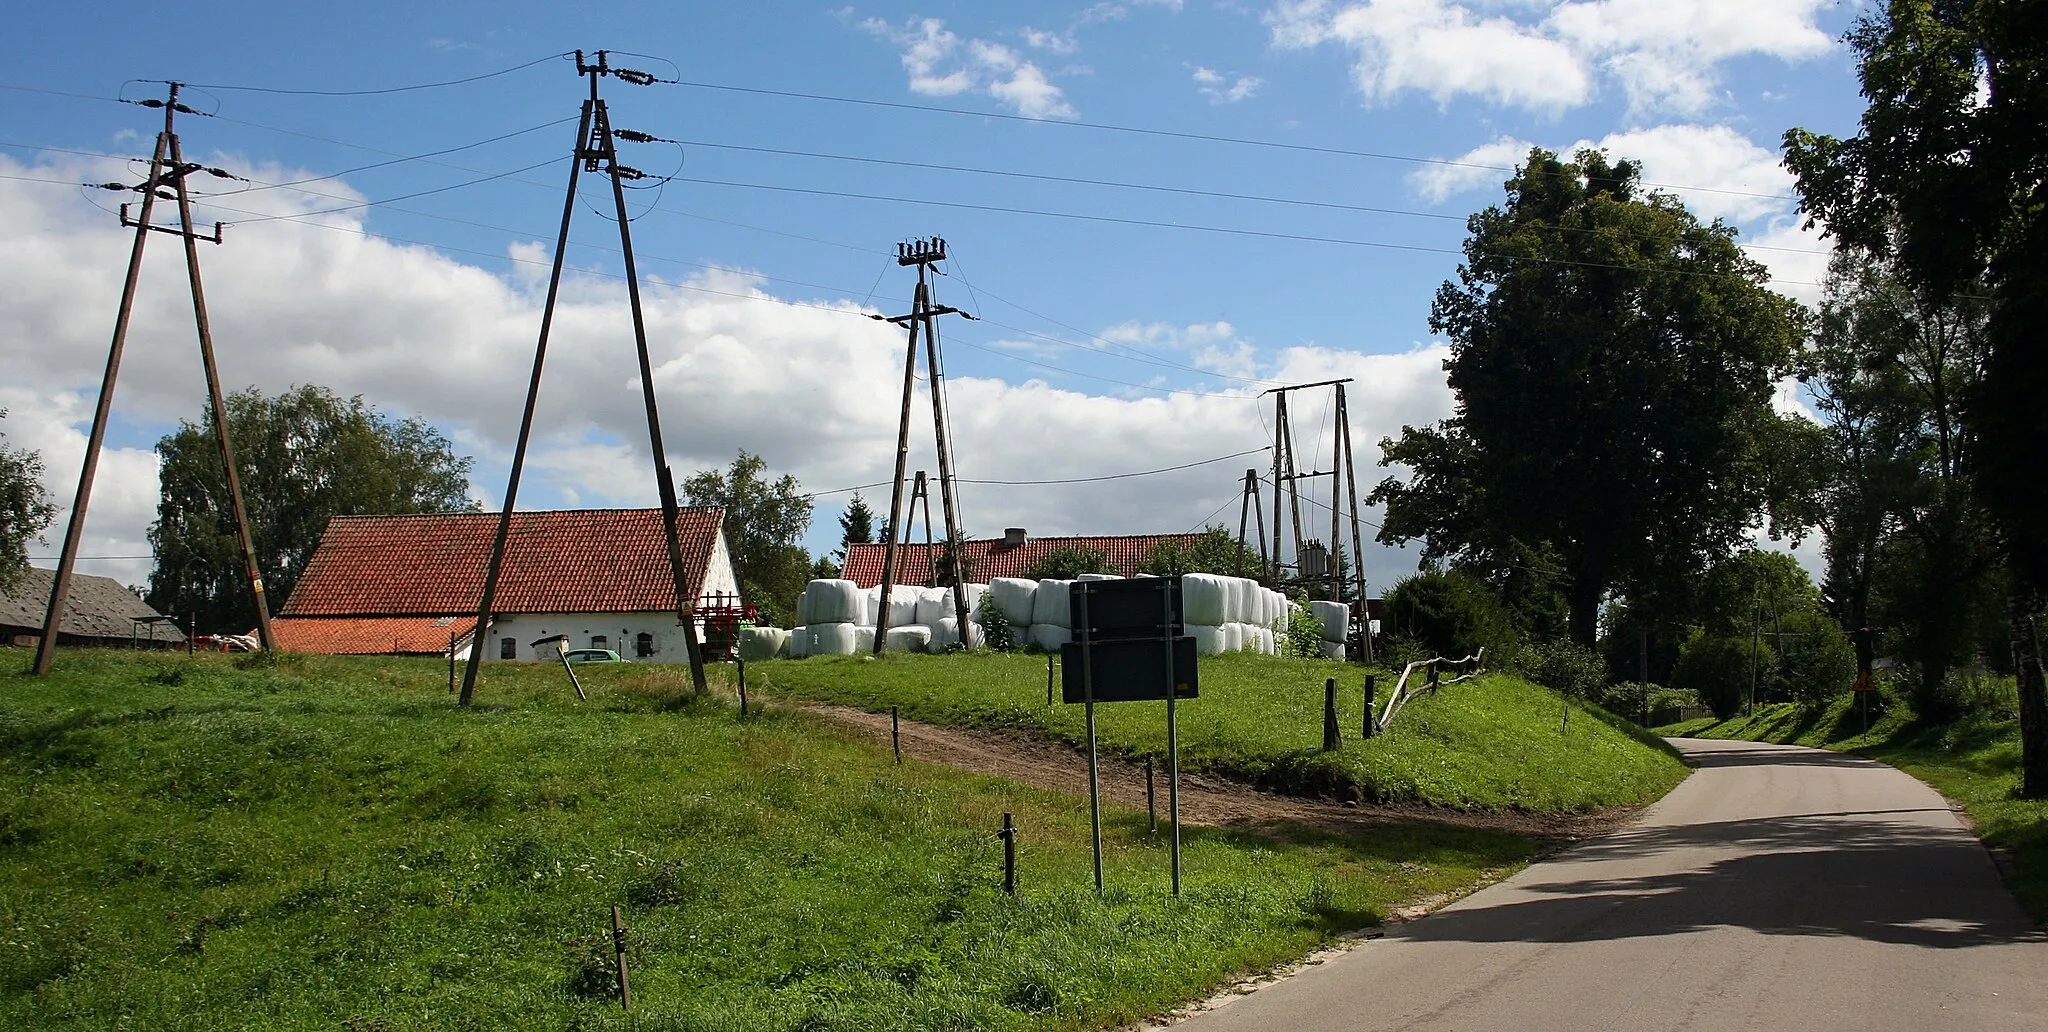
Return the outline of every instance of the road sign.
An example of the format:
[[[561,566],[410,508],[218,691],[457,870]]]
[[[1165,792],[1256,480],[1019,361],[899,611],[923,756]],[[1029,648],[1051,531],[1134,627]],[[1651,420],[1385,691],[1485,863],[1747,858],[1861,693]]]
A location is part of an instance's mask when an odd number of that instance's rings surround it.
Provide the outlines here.
[[[1870,670],[1859,671],[1851,691],[1857,693],[1866,693],[1876,691]]]
[[[1161,638],[1097,640],[1085,646],[1072,641],[1061,648],[1062,701],[1071,704],[1089,702],[1092,687],[1092,702],[1164,701],[1170,693],[1181,700],[1198,696],[1197,657],[1195,638],[1177,635],[1172,640],[1170,665]]]

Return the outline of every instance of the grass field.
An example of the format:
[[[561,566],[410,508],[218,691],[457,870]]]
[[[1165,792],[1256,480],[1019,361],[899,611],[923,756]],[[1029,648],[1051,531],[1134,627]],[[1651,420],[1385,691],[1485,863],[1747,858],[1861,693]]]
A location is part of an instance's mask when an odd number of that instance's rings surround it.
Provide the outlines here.
[[[1370,827],[1353,835],[1282,825],[1255,832],[1188,829],[1185,897],[1168,895],[1166,850],[1137,813],[1110,812],[1107,896],[1092,892],[1085,802],[988,778],[906,763],[802,714],[779,710],[741,720],[726,699],[691,700],[682,671],[636,666],[583,669],[592,700],[578,704],[556,668],[489,664],[475,710],[455,708],[436,660],[63,653],[51,678],[25,677],[26,651],[0,648],[0,1027],[11,1029],[314,1029],[353,1032],[470,1029],[1084,1029],[1128,1021],[1202,995],[1239,974],[1291,959],[1400,905],[1518,867],[1540,848],[1528,838],[1428,824]],[[625,907],[636,1004],[628,1016],[610,999],[608,907]],[[1010,811],[1020,826],[1021,895],[1000,892],[999,815]]]
[[[1685,767],[1661,741],[1628,724],[1575,703],[1568,723],[1560,696],[1509,676],[1489,675],[1415,699],[1382,736],[1361,741],[1363,669],[1345,664],[1232,653],[1200,660],[1200,697],[1177,705],[1183,769],[1215,772],[1291,793],[1414,802],[1461,810],[1579,811],[1656,799],[1683,778]],[[749,664],[749,680],[786,695],[886,712],[892,704],[907,718],[953,725],[1016,731],[1069,743],[1085,743],[1083,706],[1045,704],[1046,659],[1027,655],[929,656],[890,654],[879,657],[827,657]],[[1164,703],[1116,703],[1097,706],[1099,748],[1128,756],[1165,752]],[[1338,678],[1343,749],[1322,753],[1324,682]],[[1380,671],[1382,702],[1393,679]]]
[[[2004,850],[2011,860],[2006,873],[2012,890],[2035,920],[2048,926],[2048,800],[2023,800],[2014,796],[2019,784],[2020,744],[2016,719],[1974,714],[1944,725],[1914,723],[1906,706],[1894,705],[1872,719],[1867,734],[1854,701],[1840,698],[1826,707],[1803,708],[1791,703],[1760,707],[1752,717],[1717,721],[1708,718],[1660,729],[1662,734],[1786,743],[1842,750],[1878,759],[1908,772],[1964,806],[1986,844]]]

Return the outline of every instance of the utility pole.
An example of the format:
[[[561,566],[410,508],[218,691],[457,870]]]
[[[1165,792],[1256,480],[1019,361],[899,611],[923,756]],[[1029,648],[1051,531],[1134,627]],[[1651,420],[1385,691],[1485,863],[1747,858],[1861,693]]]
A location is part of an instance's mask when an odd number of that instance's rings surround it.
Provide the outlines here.
[[[646,134],[612,129],[606,104],[599,94],[599,80],[609,75],[634,85],[650,85],[656,80],[647,72],[609,66],[608,51],[595,51],[596,63],[586,63],[583,50],[575,52],[578,77],[588,77],[588,95],[582,106],[559,233],[550,275],[531,375],[507,488],[486,572],[471,648],[460,691],[460,705],[471,705],[529,440],[576,202],[579,172],[604,173],[611,181],[622,251],[653,464],[659,493],[679,626],[683,632],[694,688],[699,694],[708,689],[694,619],[694,599],[684,567],[677,528],[678,502],[662,438],[623,183],[646,175],[618,161],[616,139],[649,140]]]
[[[1262,575],[1269,565],[1265,537],[1265,519],[1260,497],[1258,471],[1254,468],[1246,470],[1241,497],[1240,526],[1237,538],[1238,550],[1235,575],[1241,578],[1244,574],[1244,558],[1248,548],[1247,543],[1248,517],[1256,517],[1258,532],[1256,540],[1260,554]]]
[[[202,238],[219,245],[222,238],[218,222],[211,236],[203,237],[194,229],[187,178],[200,171],[221,178],[240,178],[224,171],[184,161],[174,122],[176,113],[201,114],[178,101],[181,84],[170,81],[166,100],[133,101],[140,106],[164,109],[164,119],[145,183],[131,186],[116,183],[90,184],[103,189],[141,193],[139,213],[131,221],[126,203],[120,209],[121,224],[136,229],[98,401],[33,667],[36,676],[49,673],[68,597],[131,318],[147,236],[154,231],[182,237],[197,331],[217,443],[222,457],[232,513],[254,600],[259,641],[265,650],[275,649],[263,583],[253,544],[221,390],[195,244]],[[176,229],[151,223],[155,200],[176,200],[181,220]]]
[[[1374,661],[1370,611],[1363,557],[1354,450],[1344,381],[1334,384],[1337,428],[1337,445],[1342,449],[1342,462],[1348,497],[1351,536],[1353,545],[1353,567],[1357,588],[1357,598],[1361,613],[1362,661],[1368,663]],[[1333,480],[1333,510],[1336,498]]]
[[[1354,567],[1357,571],[1359,597],[1365,597],[1361,534],[1359,528],[1355,465],[1351,451],[1348,411],[1344,387],[1352,379],[1348,378],[1273,388],[1265,392],[1275,397],[1274,482],[1271,575],[1275,586],[1279,587],[1286,564],[1282,544],[1282,494],[1287,497],[1299,577],[1308,576],[1300,567],[1303,542],[1299,480],[1326,476],[1331,478],[1332,533],[1326,552],[1328,586],[1333,600],[1341,600],[1342,590],[1335,561],[1341,531],[1345,489],[1349,488]],[[1325,471],[1298,472],[1288,401],[1291,392],[1326,387],[1335,388],[1332,423],[1335,440],[1332,469]]]
[[[946,314],[976,318],[954,307],[934,304],[928,276],[937,264],[947,259],[946,240],[937,237],[898,243],[898,267],[916,267],[918,280],[911,313],[902,316],[873,318],[907,327],[907,345],[896,462],[892,484],[890,526],[892,530],[886,543],[874,651],[882,653],[888,627],[888,611],[898,572],[897,528],[902,526],[903,498],[920,329],[924,334],[940,479],[940,492],[946,527],[947,550],[953,557],[954,609],[963,642],[970,642],[969,617],[964,591],[956,586],[967,582],[950,446],[949,419],[944,393],[943,358],[939,343],[937,318]]]

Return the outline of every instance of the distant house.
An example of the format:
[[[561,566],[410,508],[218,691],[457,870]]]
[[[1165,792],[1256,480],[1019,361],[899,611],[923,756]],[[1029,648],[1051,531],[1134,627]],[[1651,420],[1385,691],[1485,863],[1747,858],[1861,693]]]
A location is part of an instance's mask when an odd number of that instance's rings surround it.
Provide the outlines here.
[[[272,628],[281,649],[328,654],[448,654],[466,657],[499,516],[486,513],[334,517]],[[608,648],[629,659],[648,662],[687,662],[661,512],[657,509],[518,511],[513,518],[482,657],[505,660],[553,659],[553,646],[537,651],[529,643],[566,634],[572,648]],[[734,600],[738,590],[718,508],[679,511],[678,530],[688,589],[698,603]]]
[[[1024,528],[1009,528],[1001,538],[968,540],[961,545],[970,580],[984,583],[997,577],[1022,577],[1053,549],[1079,547],[1100,549],[1115,572],[1128,577],[1137,573],[1156,546],[1169,543],[1192,546],[1206,538],[1205,532],[1148,535],[1084,536],[1030,538]],[[841,575],[864,588],[880,585],[887,546],[881,543],[850,544]],[[896,583],[919,585],[929,584],[943,546],[926,546],[922,541],[898,546]]]
[[[185,636],[174,623],[112,578],[74,573],[64,612],[59,623],[59,646],[129,646],[134,643],[182,644]],[[55,571],[31,567],[10,591],[0,592],[0,642],[27,646],[37,644],[47,612]]]

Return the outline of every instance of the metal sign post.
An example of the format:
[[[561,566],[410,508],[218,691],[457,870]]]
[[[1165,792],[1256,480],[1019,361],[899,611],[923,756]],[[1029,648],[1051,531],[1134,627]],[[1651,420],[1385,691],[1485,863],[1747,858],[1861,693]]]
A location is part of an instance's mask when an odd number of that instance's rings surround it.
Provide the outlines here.
[[[1093,687],[1092,636],[1088,630],[1087,609],[1088,594],[1084,591],[1076,593],[1080,607],[1081,636],[1080,641],[1081,675],[1088,753],[1093,869],[1096,892],[1101,895],[1104,885],[1098,760]]]

